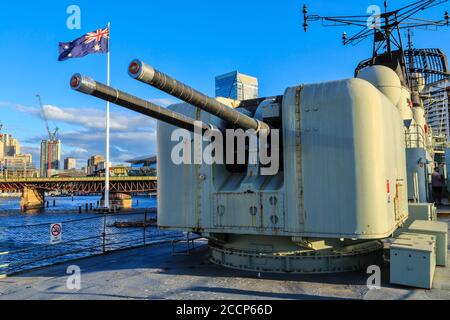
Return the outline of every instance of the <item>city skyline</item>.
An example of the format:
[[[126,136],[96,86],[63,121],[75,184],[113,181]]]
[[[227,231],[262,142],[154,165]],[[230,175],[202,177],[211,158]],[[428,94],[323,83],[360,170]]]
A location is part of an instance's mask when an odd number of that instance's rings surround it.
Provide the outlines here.
[[[33,160],[33,154],[22,153],[21,142],[11,134],[6,132],[0,132],[0,175],[5,178],[8,177],[15,177],[19,178],[26,177],[31,178],[35,177],[48,178],[56,175],[75,176],[79,176],[83,174],[94,175],[105,169],[106,163],[103,155],[91,155],[87,160],[80,163],[74,158],[68,157],[62,158],[61,153],[62,145],[60,140],[51,140],[45,139],[41,141],[39,159]],[[119,167],[131,167],[128,160],[127,165],[121,164],[114,166],[110,163],[110,168]],[[34,165],[36,161],[39,165]]]
[[[369,5],[376,4],[382,6],[383,1],[353,1],[344,4],[331,1],[316,3],[309,1],[287,1],[275,7],[271,2],[240,2],[212,3],[204,1],[166,3],[162,1],[142,2],[136,5],[143,12],[152,12],[152,20],[128,19],[120,3],[78,1],[81,11],[82,22],[80,30],[69,30],[66,26],[68,1],[49,6],[33,3],[0,4],[0,34],[4,40],[4,49],[0,54],[1,77],[0,88],[10,88],[0,92],[1,121],[5,126],[4,131],[12,134],[22,141],[23,152],[32,154],[35,165],[39,158],[39,145],[46,136],[45,127],[35,95],[41,94],[50,123],[61,128],[62,158],[72,157],[84,164],[92,154],[104,154],[104,132],[105,106],[101,101],[80,95],[69,89],[68,80],[73,73],[82,72],[101,81],[105,80],[106,56],[97,55],[62,63],[57,61],[57,42],[72,40],[87,32],[103,27],[111,20],[112,85],[165,106],[177,101],[169,96],[131,80],[126,74],[126,67],[133,58],[139,57],[209,95],[214,96],[214,81],[216,76],[237,70],[259,79],[260,96],[280,95],[288,87],[303,83],[351,77],[358,62],[371,55],[371,43],[369,39],[355,47],[341,45],[341,32],[353,33],[352,28],[331,29],[323,28],[318,24],[310,27],[309,33],[303,33],[301,8],[306,2],[311,13],[330,15],[349,14],[365,14]],[[112,106],[112,163],[118,163],[147,154],[156,154],[155,123],[152,119]],[[434,32],[416,30],[413,35],[416,47],[435,47],[437,41],[445,53],[450,53],[450,43],[441,40],[448,36],[448,27]],[[439,6],[426,12],[429,18],[442,19],[445,7]],[[285,17],[273,25],[262,18],[273,14]],[[330,54],[340,63],[331,63]],[[185,36],[179,37],[181,24]],[[22,61],[12,66],[8,61]],[[13,32],[21,37],[8,37]],[[170,24],[174,20],[178,21],[176,25]],[[243,21],[246,27],[241,31]]]

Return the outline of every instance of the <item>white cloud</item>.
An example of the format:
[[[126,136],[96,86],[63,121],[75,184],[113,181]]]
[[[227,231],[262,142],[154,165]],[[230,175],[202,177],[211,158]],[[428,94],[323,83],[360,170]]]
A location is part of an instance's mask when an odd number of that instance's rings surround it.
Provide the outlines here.
[[[101,130],[105,130],[106,126],[106,113],[97,109],[85,108],[62,108],[52,105],[43,105],[43,111],[36,107],[30,107],[18,104],[17,103],[16,109],[21,112],[43,119],[43,112],[44,112],[48,120],[57,123],[63,123],[80,127]],[[153,119],[140,114],[132,115],[113,111],[110,118],[111,130],[126,131],[131,128],[136,130],[143,129],[156,129],[156,121]]]
[[[79,166],[84,166],[87,159],[92,155],[100,154],[105,156],[105,130],[106,126],[105,119],[105,112],[99,110],[87,108],[63,108],[51,105],[44,105],[45,114],[49,121],[54,122],[59,126],[68,125],[70,129],[60,130],[60,138],[62,141],[62,158],[71,157],[76,158],[79,162]],[[143,115],[118,112],[111,112],[111,158],[112,162],[121,162],[147,154],[154,154],[156,151],[156,121]],[[24,143],[34,146],[29,148],[35,159],[35,163],[39,161],[39,147],[34,147],[39,145],[44,136],[29,137]],[[43,114],[39,108],[16,105],[16,110],[43,119]]]
[[[177,103],[176,101],[169,98],[161,98],[159,99],[149,99],[148,101],[161,106],[166,107],[174,104]]]
[[[45,114],[49,120],[57,123],[60,122],[92,129],[103,130],[106,128],[106,113],[95,109],[77,109],[67,108],[63,109],[56,106],[49,105],[45,105],[44,110]],[[148,117],[141,115],[135,115],[131,116],[116,112],[111,112],[110,125],[111,123],[111,130],[127,131],[131,128],[138,130],[144,128],[155,128],[155,121]]]
[[[115,148],[120,152],[122,153],[129,152],[129,150],[124,149],[116,145],[116,146],[113,147]]]
[[[24,113],[34,116],[41,117],[41,111],[38,109],[34,107],[30,107],[19,104],[16,104],[16,109],[21,112]]]

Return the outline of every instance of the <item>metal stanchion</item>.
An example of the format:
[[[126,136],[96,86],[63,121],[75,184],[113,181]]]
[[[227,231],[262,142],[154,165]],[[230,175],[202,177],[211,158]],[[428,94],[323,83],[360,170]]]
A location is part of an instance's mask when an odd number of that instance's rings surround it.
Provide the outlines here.
[[[146,238],[147,222],[147,212],[145,212],[144,217],[144,226],[143,241],[144,245],[146,245]]]
[[[103,246],[102,251],[103,249],[103,254],[107,253],[106,252],[106,231],[107,215],[105,214],[104,213],[103,230],[102,236],[103,240]]]

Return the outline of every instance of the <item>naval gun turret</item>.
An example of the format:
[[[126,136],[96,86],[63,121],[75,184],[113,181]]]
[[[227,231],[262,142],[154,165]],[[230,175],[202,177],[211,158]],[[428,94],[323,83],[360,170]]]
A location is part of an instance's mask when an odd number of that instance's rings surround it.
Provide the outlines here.
[[[167,110],[79,75],[72,77],[71,88],[158,119],[158,225],[162,229],[197,233],[209,239],[212,262],[228,267],[259,272],[300,273],[329,273],[359,270],[379,262],[383,247],[382,240],[391,236],[408,219],[406,182],[405,139],[402,117],[396,107],[402,88],[390,87],[383,91],[377,77],[356,78],[330,82],[295,86],[287,89],[282,96],[241,102],[240,108],[234,109],[199,92],[135,59],[130,65],[129,73],[132,77],[153,86],[186,102],[169,106]],[[246,143],[246,155],[269,148],[272,162],[281,161],[276,171],[265,170],[268,164],[248,161],[247,155],[243,170],[234,170],[228,162],[208,161],[177,162],[173,159],[181,145],[191,154],[218,153],[211,149],[209,139],[196,140],[195,130],[199,122],[204,131],[216,127],[218,132],[227,132],[230,128],[252,130],[259,141],[264,139],[264,133],[269,134],[269,142],[255,145]],[[230,139],[223,139],[225,154],[236,153],[236,144],[227,145]],[[387,83],[400,84],[398,75],[381,71],[384,77],[392,77]],[[174,138],[174,133],[181,127],[190,130]]]

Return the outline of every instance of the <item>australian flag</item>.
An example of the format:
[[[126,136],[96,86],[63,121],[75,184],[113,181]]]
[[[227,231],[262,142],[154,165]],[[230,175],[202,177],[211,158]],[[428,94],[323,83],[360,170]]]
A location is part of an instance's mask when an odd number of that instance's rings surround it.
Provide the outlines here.
[[[59,56],[58,61],[64,61],[73,58],[80,58],[90,54],[107,53],[109,50],[109,39],[110,31],[108,27],[104,29],[99,29],[95,31],[88,33],[77,39],[71,42],[63,43],[59,43]]]

